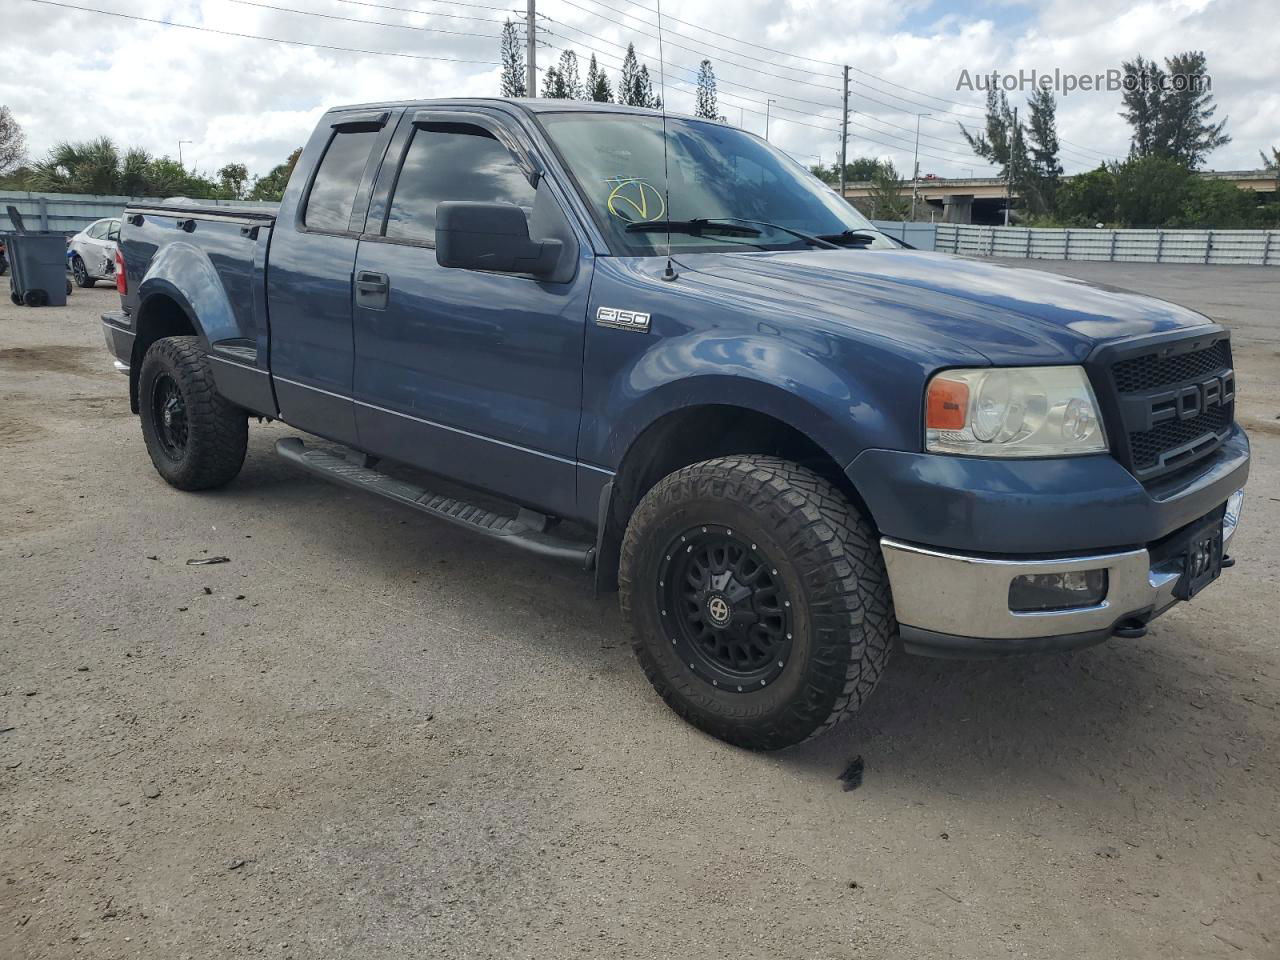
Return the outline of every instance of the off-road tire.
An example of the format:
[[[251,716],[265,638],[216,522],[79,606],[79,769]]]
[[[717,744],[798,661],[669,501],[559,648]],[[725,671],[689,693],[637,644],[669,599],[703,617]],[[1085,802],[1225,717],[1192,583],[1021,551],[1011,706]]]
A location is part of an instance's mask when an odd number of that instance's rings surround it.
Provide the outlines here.
[[[195,491],[217,488],[231,481],[240,471],[246,454],[248,433],[247,413],[218,394],[208,361],[197,337],[185,336],[161,339],[152,344],[143,359],[139,376],[138,393],[143,436],[150,456],[158,472],[170,485],[182,490]],[[165,376],[175,384],[183,402],[187,429],[187,438],[180,455],[176,457],[167,452],[161,440],[161,428],[153,401],[157,381]]]
[[[877,683],[890,655],[897,632],[887,574],[876,535],[854,505],[830,483],[802,466],[774,457],[741,454],[693,464],[666,477],[646,494],[630,518],[621,549],[619,584],[622,613],[633,630],[633,649],[645,673],[661,697],[678,715],[715,737],[745,748],[767,750],[787,747],[824,732],[858,710]],[[682,530],[703,524],[720,525],[746,537],[767,555],[792,601],[794,638],[783,670],[767,687],[740,692],[713,685],[690,668],[663,630],[662,596],[658,584],[668,547]]]

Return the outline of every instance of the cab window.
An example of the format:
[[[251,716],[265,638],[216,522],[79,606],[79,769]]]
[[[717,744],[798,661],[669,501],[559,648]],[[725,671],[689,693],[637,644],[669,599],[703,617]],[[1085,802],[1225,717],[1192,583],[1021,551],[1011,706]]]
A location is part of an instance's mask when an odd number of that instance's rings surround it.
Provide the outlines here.
[[[504,202],[520,206],[529,214],[534,207],[535,190],[508,150],[487,130],[475,125],[452,123],[422,125],[415,129],[394,187],[385,225],[385,235],[390,238],[434,244],[437,206],[442,201]]]
[[[320,163],[307,200],[303,221],[307,229],[323,232],[347,233],[356,196],[371,152],[380,135],[380,130],[336,131]]]

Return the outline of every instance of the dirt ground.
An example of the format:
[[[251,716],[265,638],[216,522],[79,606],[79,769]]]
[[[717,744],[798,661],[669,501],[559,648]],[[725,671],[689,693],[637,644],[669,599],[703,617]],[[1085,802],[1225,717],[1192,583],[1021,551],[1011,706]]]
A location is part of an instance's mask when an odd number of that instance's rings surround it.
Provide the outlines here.
[[[1280,958],[1280,599],[1280,270],[1038,264],[1179,299],[1231,325],[1255,459],[1233,570],[1195,602],[1166,614],[1146,637],[1064,655],[983,663],[937,662],[899,654],[862,715],[829,737],[776,755],[747,754],[700,735],[667,712],[633,663],[613,597],[594,599],[584,575],[301,475],[271,453],[287,426],[253,427],[247,467],[227,490],[194,496],[168,489],[153,471],[96,318],[117,303],[112,289],[77,291],[67,309],[0,306],[0,958],[187,958],[666,957]],[[837,777],[856,754],[866,759],[865,785],[845,793]],[[230,563],[190,567],[187,560],[222,555]]]

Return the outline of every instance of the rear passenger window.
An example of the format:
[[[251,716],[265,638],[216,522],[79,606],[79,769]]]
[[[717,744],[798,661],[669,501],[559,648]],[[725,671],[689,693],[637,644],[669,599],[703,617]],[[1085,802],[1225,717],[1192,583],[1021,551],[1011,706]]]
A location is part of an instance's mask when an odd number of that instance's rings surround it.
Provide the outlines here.
[[[443,201],[507,202],[531,210],[535,195],[534,189],[507,149],[490,133],[479,127],[462,124],[432,124],[416,129],[397,179],[386,225],[386,236],[393,238],[435,242],[436,205]]]
[[[304,224],[309,229],[331,232],[347,232],[356,196],[372,149],[380,134],[376,129],[350,132],[336,132],[324,155],[311,188],[304,216]]]
[[[108,225],[108,221],[101,221],[93,224],[88,230],[87,234],[90,238],[97,239],[102,239],[105,237]]]

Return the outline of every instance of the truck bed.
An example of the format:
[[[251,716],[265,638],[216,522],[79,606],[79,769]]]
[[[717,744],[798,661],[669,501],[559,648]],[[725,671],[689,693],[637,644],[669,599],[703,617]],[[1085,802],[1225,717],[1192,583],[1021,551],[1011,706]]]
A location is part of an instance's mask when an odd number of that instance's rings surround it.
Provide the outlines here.
[[[166,285],[173,287],[174,301],[185,302],[198,318],[211,358],[223,361],[214,367],[220,389],[257,413],[275,413],[268,381],[270,343],[265,282],[268,249],[278,207],[246,208],[178,201],[132,203],[125,208],[119,247],[130,283],[123,306],[129,314],[138,306],[143,286],[149,295],[166,293]]]

